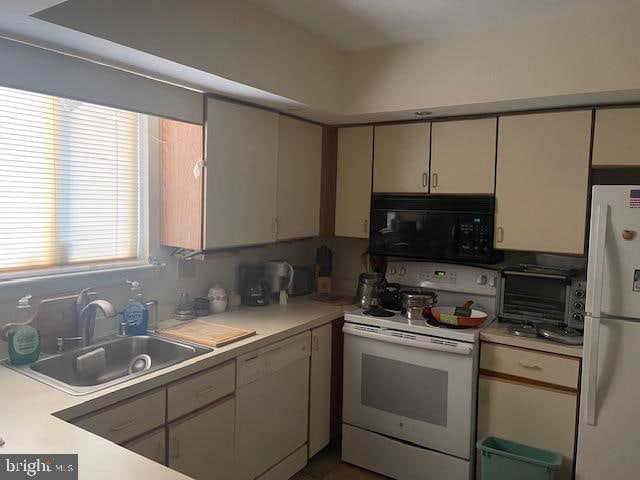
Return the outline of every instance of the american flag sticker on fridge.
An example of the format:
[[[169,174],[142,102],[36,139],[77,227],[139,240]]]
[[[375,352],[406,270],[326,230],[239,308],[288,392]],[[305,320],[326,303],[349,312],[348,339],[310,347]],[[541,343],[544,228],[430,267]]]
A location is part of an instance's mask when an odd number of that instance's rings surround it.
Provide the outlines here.
[[[631,189],[629,195],[629,207],[632,208],[640,208],[640,189]]]

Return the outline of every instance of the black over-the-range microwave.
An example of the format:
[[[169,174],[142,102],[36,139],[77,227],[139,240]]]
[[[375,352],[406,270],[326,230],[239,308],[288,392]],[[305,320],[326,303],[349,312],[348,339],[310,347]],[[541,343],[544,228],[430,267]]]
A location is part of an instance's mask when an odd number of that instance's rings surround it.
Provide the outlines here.
[[[369,254],[469,263],[494,263],[502,259],[502,253],[493,249],[495,199],[491,197],[432,196],[404,196],[374,195],[372,199],[370,225]]]

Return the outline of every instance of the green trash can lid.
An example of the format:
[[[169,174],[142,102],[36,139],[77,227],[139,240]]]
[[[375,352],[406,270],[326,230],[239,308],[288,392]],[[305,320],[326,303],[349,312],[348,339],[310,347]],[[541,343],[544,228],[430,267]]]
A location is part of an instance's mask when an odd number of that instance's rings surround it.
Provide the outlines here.
[[[505,439],[490,436],[478,441],[476,445],[480,451],[502,456],[542,466],[553,469],[557,469],[561,466],[563,457],[558,453],[525,445],[520,443]]]

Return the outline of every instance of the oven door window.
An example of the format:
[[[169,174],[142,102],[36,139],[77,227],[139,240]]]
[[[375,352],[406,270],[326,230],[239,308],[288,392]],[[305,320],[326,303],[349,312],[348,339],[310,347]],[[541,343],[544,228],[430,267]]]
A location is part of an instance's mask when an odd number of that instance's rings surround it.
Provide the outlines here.
[[[457,253],[457,219],[456,215],[419,211],[400,211],[374,210],[372,214],[372,228],[370,244],[373,253],[405,256],[409,255],[428,258],[455,258]]]
[[[363,405],[385,411],[400,416],[445,427],[447,426],[448,372],[432,368],[365,354],[362,359],[361,400]]]
[[[502,313],[520,316],[532,317],[549,320],[564,321],[567,298],[567,286],[564,278],[553,278],[526,276],[507,274],[504,278],[504,287]]]

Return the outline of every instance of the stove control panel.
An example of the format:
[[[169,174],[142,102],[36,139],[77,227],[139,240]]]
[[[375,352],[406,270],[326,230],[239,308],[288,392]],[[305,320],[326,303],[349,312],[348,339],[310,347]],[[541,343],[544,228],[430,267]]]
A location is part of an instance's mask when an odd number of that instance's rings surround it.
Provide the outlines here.
[[[440,290],[491,296],[495,296],[497,292],[497,285],[498,271],[489,269],[462,265],[425,262],[389,262],[387,267],[386,278],[388,282],[409,286],[429,288]]]

